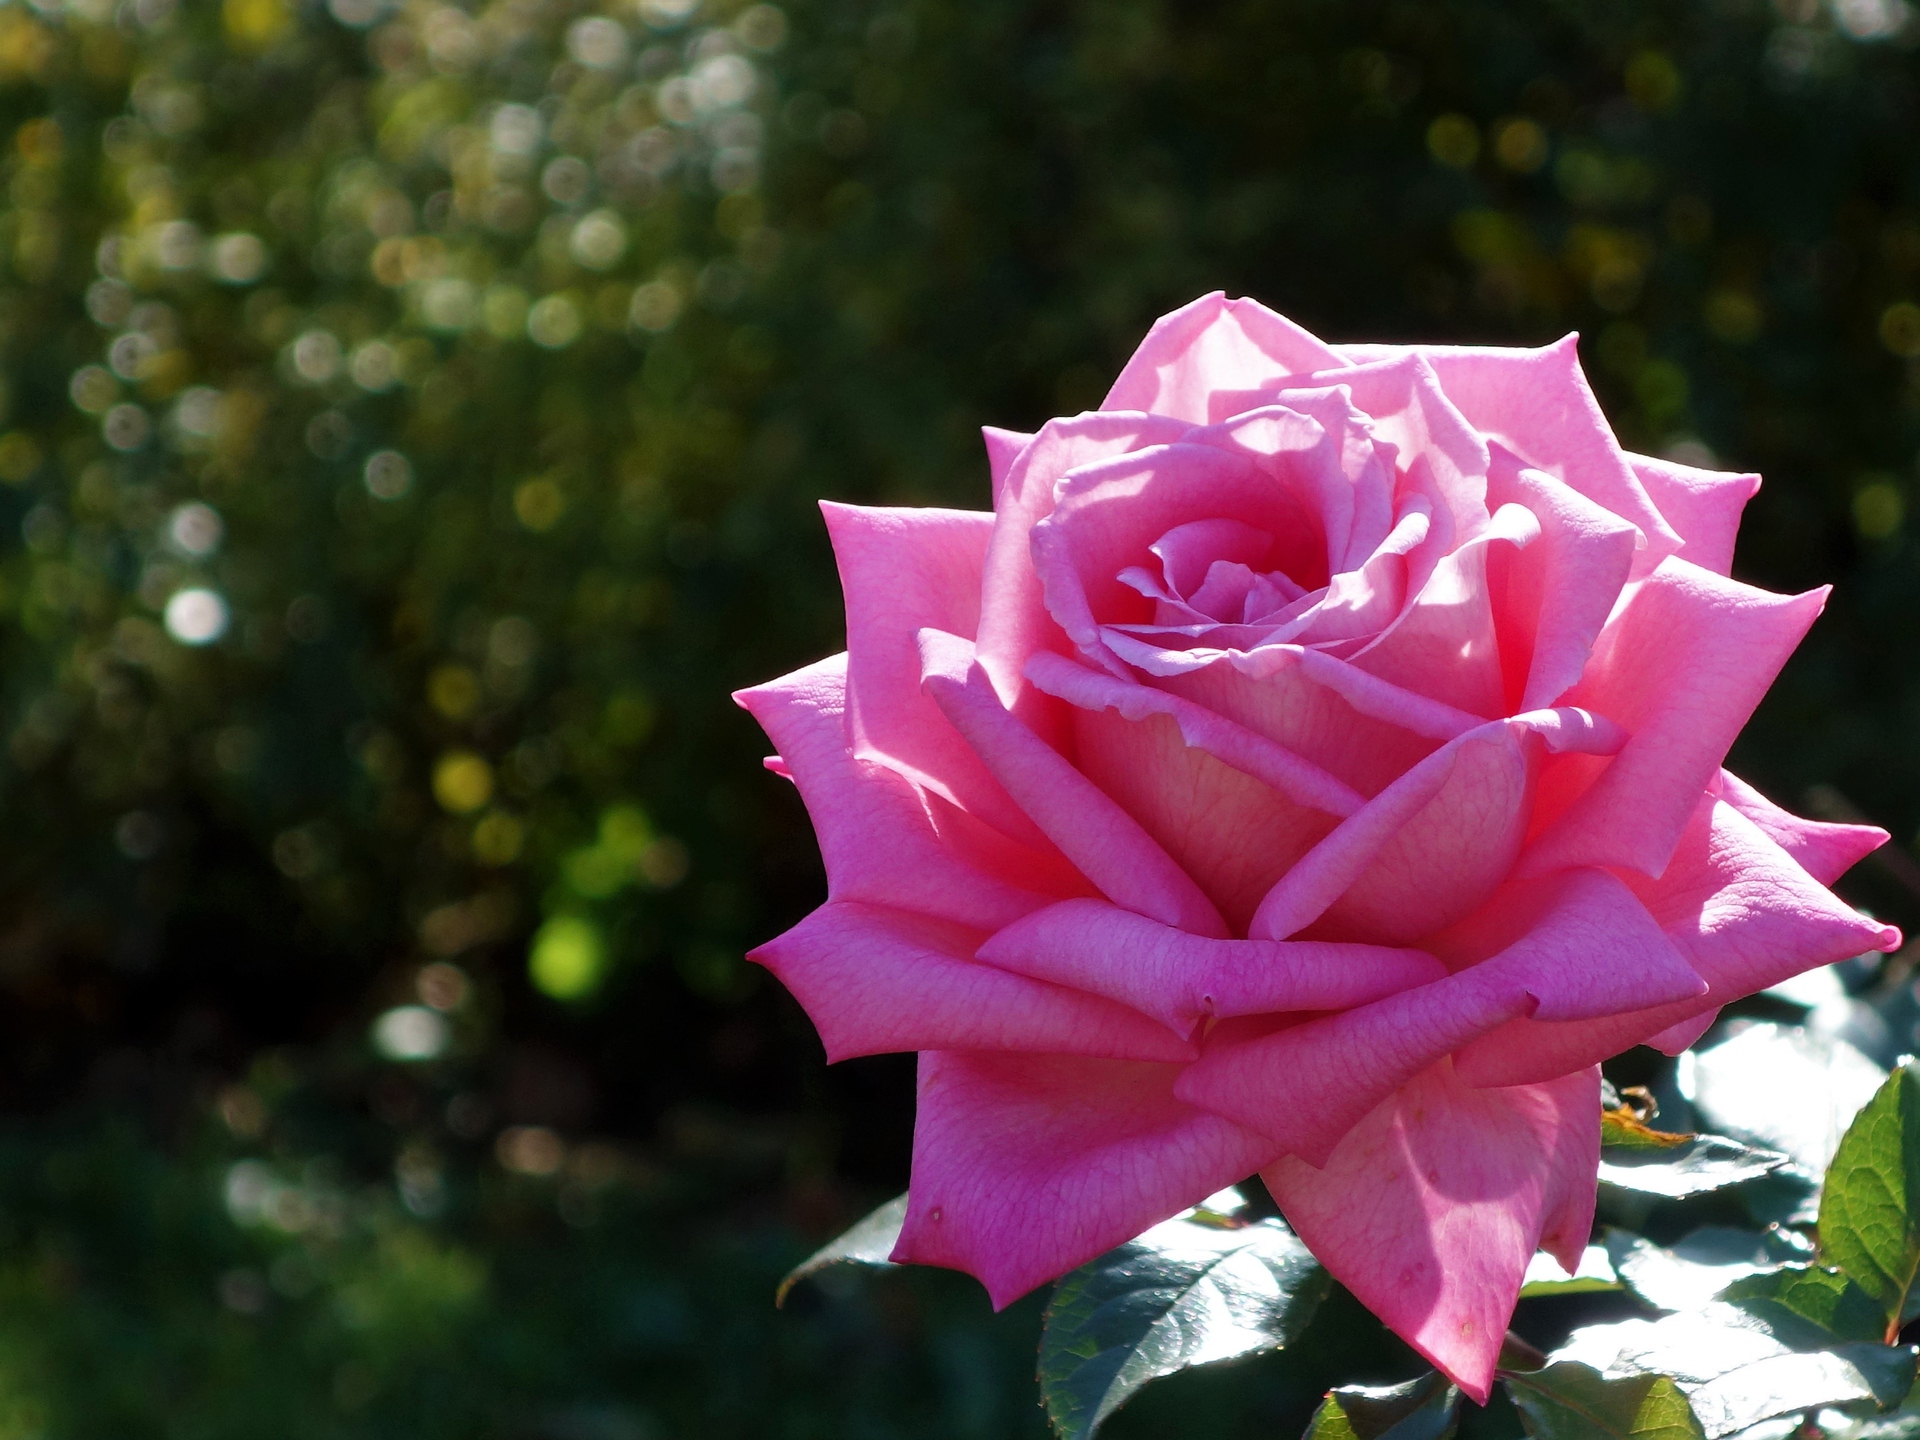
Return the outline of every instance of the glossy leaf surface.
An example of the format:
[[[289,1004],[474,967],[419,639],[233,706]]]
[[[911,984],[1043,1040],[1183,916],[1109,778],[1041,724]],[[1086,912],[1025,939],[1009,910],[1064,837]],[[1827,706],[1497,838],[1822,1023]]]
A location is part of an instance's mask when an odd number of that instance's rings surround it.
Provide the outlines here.
[[[1700,1134],[1672,1147],[1603,1147],[1598,1175],[1601,1182],[1624,1190],[1664,1199],[1680,1199],[1754,1181],[1788,1165],[1789,1157],[1778,1152],[1756,1148],[1719,1135]]]
[[[1633,1437],[1637,1440],[1696,1440],[1704,1434],[1685,1396],[1670,1378],[1652,1375],[1608,1378],[1584,1364],[1564,1362],[1536,1371],[1504,1374],[1503,1379],[1528,1435],[1538,1440],[1605,1440],[1609,1437]]]
[[[1663,1310],[1676,1311],[1703,1307],[1731,1283],[1792,1260],[1810,1258],[1810,1247],[1800,1251],[1790,1242],[1753,1231],[1721,1227],[1705,1227],[1695,1230],[1670,1247],[1660,1247],[1635,1234],[1617,1228],[1608,1233],[1605,1247],[1624,1285],[1638,1297]]]
[[[1450,1440],[1458,1426],[1459,1391],[1437,1372],[1401,1385],[1390,1387],[1343,1387],[1330,1392],[1307,1429],[1304,1440]]]
[[[1047,1308],[1041,1340],[1039,1374],[1043,1406],[1065,1440],[1085,1440],[1135,1392],[1150,1381],[1184,1369],[1281,1347],[1297,1338],[1332,1285],[1330,1278],[1293,1232],[1277,1219],[1239,1225],[1204,1211],[1165,1222],[1061,1279]]]
[[[1920,1077],[1911,1065],[1892,1074],[1849,1126],[1828,1171],[1819,1213],[1819,1233],[1824,1258],[1837,1265],[1880,1304],[1890,1333],[1920,1310],[1915,1298],[1916,1276],[1920,1274]]]

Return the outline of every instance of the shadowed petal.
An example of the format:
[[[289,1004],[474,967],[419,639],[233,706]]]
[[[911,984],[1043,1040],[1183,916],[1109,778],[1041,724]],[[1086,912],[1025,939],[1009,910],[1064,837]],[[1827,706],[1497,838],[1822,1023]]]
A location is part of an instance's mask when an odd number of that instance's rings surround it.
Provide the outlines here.
[[[1383,1321],[1483,1405],[1488,1398],[1495,1365],[1530,1257],[1543,1247],[1573,1270],[1591,1229],[1599,1151],[1599,1076],[1596,1068],[1549,1084],[1497,1091],[1473,1090],[1461,1084],[1442,1061],[1368,1114],[1318,1170],[1295,1158],[1282,1159],[1261,1174],[1292,1226],[1331,1273]]]
[[[981,931],[905,911],[857,902],[830,901],[783,935],[757,948],[748,957],[774,972],[798,1000],[819,1032],[830,1062],[862,1055],[946,1048],[1086,1055],[1116,1059],[1178,1062],[1192,1057],[1192,1049],[1164,1026],[1112,1000],[1022,976],[971,958],[983,937]]]
[[[997,1309],[1270,1163],[1274,1148],[1259,1136],[1175,1100],[1170,1087],[1178,1066],[1062,1057],[931,1051],[921,1055],[908,1211],[893,1260],[962,1269],[983,1281]]]
[[[1394,1089],[1454,1050],[1520,1015],[1572,1020],[1611,1015],[1628,1006],[1703,996],[1707,987],[1632,893],[1613,876],[1592,870],[1561,875],[1541,886],[1509,887],[1487,913],[1455,932],[1441,958],[1457,964],[1487,945],[1507,941],[1496,953],[1433,983],[1251,1041],[1209,1045],[1175,1086],[1180,1097],[1259,1130],[1311,1164],[1321,1164],[1347,1131]]]
[[[1618,728],[1581,710],[1557,709],[1491,722],[1454,740],[1426,757],[1338,827],[1274,886],[1261,903],[1248,931],[1255,938],[1285,939],[1327,917],[1313,937],[1404,943],[1439,930],[1475,911],[1507,876],[1526,826],[1532,765],[1528,737],[1537,735],[1554,752],[1610,753],[1620,745]]]
[[[1110,997],[1155,1018],[1182,1035],[1202,1020],[1290,1011],[1341,1010],[1445,977],[1446,966],[1419,950],[1348,944],[1208,939],[1176,930],[1102,901],[1069,901],[1038,912],[994,934],[979,950],[980,960],[1026,975]]]
[[[1892,951],[1900,944],[1900,932],[1856,912],[1822,886],[1734,806],[1709,795],[1702,798],[1663,875],[1654,881],[1627,871],[1623,877],[1709,990],[1701,998],[1636,1010],[1605,1019],[1559,1024],[1518,1020],[1463,1048],[1457,1058],[1460,1075],[1470,1084],[1489,1086],[1529,1083],[1594,1064],[1696,1017],[1818,966],[1871,950]]]
[[[968,642],[934,630],[924,630],[920,642],[927,692],[1023,810],[1085,876],[1112,900],[1158,920],[1203,934],[1223,936],[1228,932],[1216,909],[1193,881],[1124,809],[1005,708]]]

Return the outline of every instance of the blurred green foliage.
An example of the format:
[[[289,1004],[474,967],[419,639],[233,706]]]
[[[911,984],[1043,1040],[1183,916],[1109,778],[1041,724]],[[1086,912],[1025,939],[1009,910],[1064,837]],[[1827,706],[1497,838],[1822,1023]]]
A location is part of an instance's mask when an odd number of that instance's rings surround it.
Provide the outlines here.
[[[13,0],[0,4],[0,805],[0,1105],[0,1435],[332,1435],[1033,1434],[1030,1309],[994,1321],[965,1282],[900,1276],[870,1297],[764,1307],[784,1265],[903,1177],[909,1062],[859,1062],[827,1075],[804,1019],[740,957],[818,899],[820,871],[797,799],[755,766],[765,744],[725,695],[837,647],[838,595],[815,499],[984,505],[981,423],[1023,427],[1090,405],[1154,316],[1212,287],[1256,295],[1331,338],[1545,342],[1570,328],[1628,445],[1763,472],[1736,568],[1774,588],[1841,587],[1736,757],[1782,801],[1864,810],[1906,839],[1920,822],[1915,554],[1907,516],[1920,446],[1920,32],[1904,0],[1347,0],[886,0],[329,0]],[[1219,1433],[1265,1433],[1303,1403],[1246,1384],[1218,1403]],[[1897,864],[1860,876],[1852,894],[1911,922]]]

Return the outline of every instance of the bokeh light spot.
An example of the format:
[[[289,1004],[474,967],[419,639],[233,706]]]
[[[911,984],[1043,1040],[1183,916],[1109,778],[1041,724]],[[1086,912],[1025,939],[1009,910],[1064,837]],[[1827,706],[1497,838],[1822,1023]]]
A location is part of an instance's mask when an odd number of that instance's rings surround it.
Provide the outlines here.
[[[529,951],[528,972],[533,985],[543,993],[558,1000],[576,1000],[594,993],[603,981],[606,964],[605,946],[597,925],[582,916],[564,915],[548,919],[535,934]]]
[[[164,613],[164,624],[169,635],[178,642],[190,646],[205,646],[218,640],[227,632],[230,616],[226,601],[215,591],[198,586],[176,592],[167,602]]]
[[[433,794],[444,809],[455,814],[468,814],[483,808],[491,798],[494,790],[494,776],[491,766],[480,756],[470,751],[460,750],[443,754],[436,763],[432,779]]]

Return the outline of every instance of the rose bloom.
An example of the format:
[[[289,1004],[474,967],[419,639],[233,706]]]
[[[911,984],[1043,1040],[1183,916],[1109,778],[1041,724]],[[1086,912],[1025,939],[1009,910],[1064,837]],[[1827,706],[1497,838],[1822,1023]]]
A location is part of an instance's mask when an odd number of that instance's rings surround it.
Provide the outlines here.
[[[758,952],[815,1021],[830,1058],[920,1051],[908,1215],[893,1259],[968,1270],[1001,1306],[1255,1171],[1314,1255],[1389,1326],[1483,1403],[1528,1261],[1541,1248],[1572,1271],[1592,1230],[1600,1133],[1600,1061],[1638,1043],[1678,1054],[1733,1000],[1816,966],[1900,941],[1825,888],[1886,834],[1796,818],[1720,767],[1732,740],[1822,606],[1825,591],[1782,597],[1727,578],[1738,518],[1759,480],[1622,453],[1580,371],[1572,338],[1543,349],[1329,346],[1258,303],[1210,295],[1158,321],[1098,409],[1024,435],[987,431],[994,511],[824,507],[846,596],[847,651],[738,696],[770,735],[818,830],[831,898]]]

